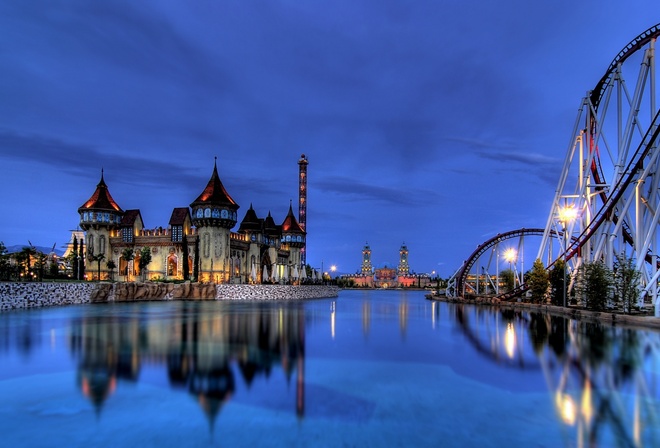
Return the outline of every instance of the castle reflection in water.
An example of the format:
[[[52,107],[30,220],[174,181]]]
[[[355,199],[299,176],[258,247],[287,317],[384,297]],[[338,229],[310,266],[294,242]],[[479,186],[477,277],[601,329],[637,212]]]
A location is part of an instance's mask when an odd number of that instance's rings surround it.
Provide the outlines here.
[[[288,421],[306,416],[305,426],[344,418],[363,426],[380,425],[378,409],[387,409],[392,397],[382,401],[382,385],[357,384],[356,389],[343,388],[345,382],[361,375],[377,383],[368,366],[381,366],[384,373],[394,365],[437,372],[436,366],[448,366],[457,385],[466,379],[487,385],[496,397],[499,389],[515,391],[511,400],[523,399],[525,412],[536,412],[539,420],[549,408],[555,420],[542,420],[549,435],[559,426],[568,446],[660,446],[660,332],[608,326],[527,311],[478,307],[413,299],[403,293],[348,291],[342,299],[305,302],[181,302],[104,305],[0,314],[0,379],[11,379],[27,371],[26,381],[40,381],[38,373],[74,369],[77,387],[107,424],[115,421],[124,408],[137,413],[146,401],[125,386],[138,383],[174,389],[174,395],[155,390],[151,397],[190,405],[192,421],[203,419],[192,399],[206,415],[212,430],[227,402],[245,406],[249,415],[286,415]],[[407,393],[395,397],[402,402],[411,400],[408,390],[417,391],[404,375],[396,379]],[[544,395],[547,386],[550,401],[536,402],[537,409],[530,408],[525,397]],[[440,420],[446,411],[439,401],[436,411]],[[59,409],[60,404],[50,401],[44,406]],[[439,384],[438,388],[452,388],[453,382]],[[492,406],[489,395],[478,398]],[[225,409],[226,421],[231,421],[229,409]],[[33,418],[29,406],[26,419]],[[366,374],[358,369],[367,365]],[[427,390],[414,392],[422,396]]]
[[[281,368],[289,382],[295,373],[296,398],[294,403],[296,414],[302,418],[304,411],[304,395],[305,317],[302,305],[290,304],[278,307],[265,304],[251,306],[249,311],[222,312],[216,303],[213,312],[202,313],[190,302],[181,302],[175,311],[150,322],[138,314],[126,317],[89,315],[72,321],[70,341],[71,350],[78,363],[78,385],[100,414],[104,402],[115,390],[119,381],[137,382],[142,366],[148,363],[165,366],[171,387],[186,389],[197,401],[212,425],[225,402],[231,399],[236,386],[235,369],[239,373],[246,385],[250,386],[257,376],[268,377],[274,368]]]

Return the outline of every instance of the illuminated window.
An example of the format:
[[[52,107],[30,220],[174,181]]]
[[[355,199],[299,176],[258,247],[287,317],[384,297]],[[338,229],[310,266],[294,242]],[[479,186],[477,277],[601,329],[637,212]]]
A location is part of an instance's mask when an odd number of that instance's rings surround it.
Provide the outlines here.
[[[178,260],[176,255],[172,254],[168,257],[167,268],[167,275],[170,276],[175,276],[177,275],[178,267]]]
[[[119,274],[124,276],[128,275],[128,263],[122,256],[119,260]]]
[[[123,227],[125,228],[122,228],[122,241],[127,242],[133,242],[133,235],[132,228],[127,227]]]
[[[183,231],[183,227],[181,226],[172,226],[171,235],[171,240],[174,242],[180,242],[182,241]]]

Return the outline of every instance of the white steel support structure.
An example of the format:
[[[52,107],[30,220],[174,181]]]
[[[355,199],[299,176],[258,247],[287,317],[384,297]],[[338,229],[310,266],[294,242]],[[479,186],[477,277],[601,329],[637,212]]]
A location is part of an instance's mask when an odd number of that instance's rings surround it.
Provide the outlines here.
[[[647,30],[629,43],[614,59],[594,90],[582,100],[570,139],[567,153],[537,257],[550,263],[562,258],[567,258],[569,269],[574,272],[581,262],[603,261],[611,269],[618,255],[633,258],[636,267],[642,274],[642,293],[639,299],[639,306],[646,300],[655,306],[655,315],[660,317],[660,302],[658,298],[658,283],[660,276],[658,265],[658,228],[660,224],[660,134],[656,85],[655,42],[660,33],[660,24]],[[561,217],[567,207],[578,213],[570,220]],[[559,235],[562,244],[552,245],[550,240]]]

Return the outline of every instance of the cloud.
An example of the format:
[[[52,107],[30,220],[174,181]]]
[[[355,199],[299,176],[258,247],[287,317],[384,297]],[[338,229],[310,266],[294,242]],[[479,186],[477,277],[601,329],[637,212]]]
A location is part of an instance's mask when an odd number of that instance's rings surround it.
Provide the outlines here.
[[[399,188],[388,187],[364,183],[351,178],[336,176],[327,176],[315,182],[315,187],[325,193],[332,192],[344,197],[348,200],[352,200],[384,203],[403,206],[417,206],[426,204],[430,201],[435,201],[439,200],[439,195],[433,191],[405,187]]]

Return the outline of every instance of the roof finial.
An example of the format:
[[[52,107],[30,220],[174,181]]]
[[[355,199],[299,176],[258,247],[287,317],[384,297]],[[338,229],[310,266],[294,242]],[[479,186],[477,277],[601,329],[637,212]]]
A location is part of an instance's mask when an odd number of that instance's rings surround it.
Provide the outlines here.
[[[214,167],[217,167],[217,156],[214,156]]]

